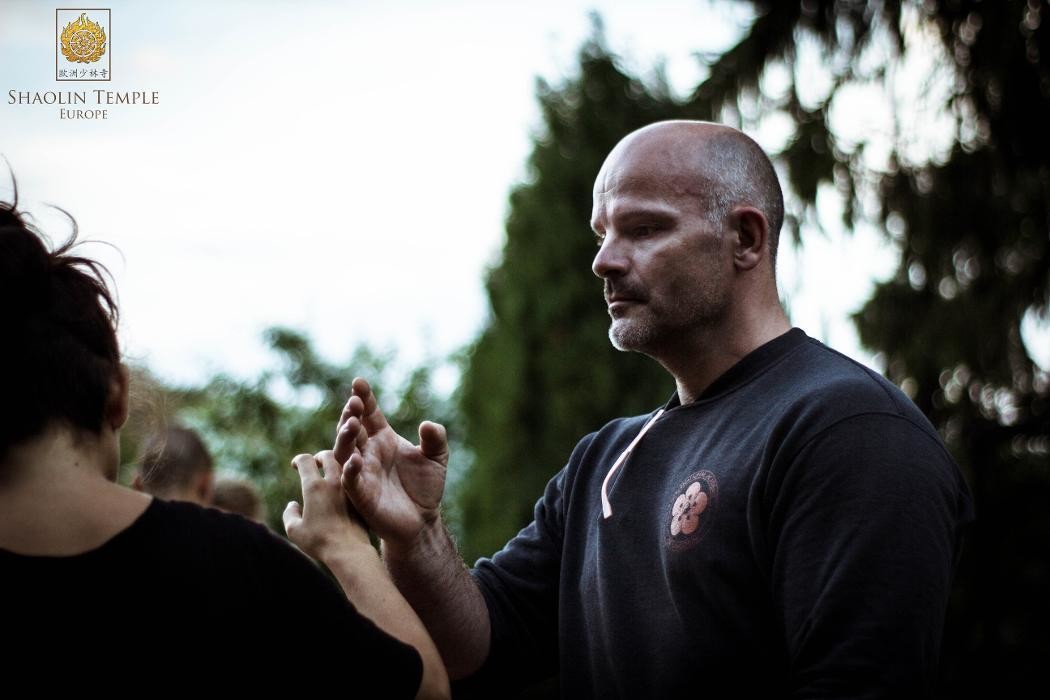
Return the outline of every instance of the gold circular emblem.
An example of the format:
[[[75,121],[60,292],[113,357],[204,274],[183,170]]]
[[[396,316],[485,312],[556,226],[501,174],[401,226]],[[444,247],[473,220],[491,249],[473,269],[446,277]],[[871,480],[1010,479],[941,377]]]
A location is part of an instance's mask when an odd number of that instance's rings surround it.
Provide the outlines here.
[[[106,37],[105,32],[99,24],[88,19],[83,12],[80,18],[69,23],[61,33],[62,54],[71,62],[84,63],[90,63],[98,61],[105,54]]]

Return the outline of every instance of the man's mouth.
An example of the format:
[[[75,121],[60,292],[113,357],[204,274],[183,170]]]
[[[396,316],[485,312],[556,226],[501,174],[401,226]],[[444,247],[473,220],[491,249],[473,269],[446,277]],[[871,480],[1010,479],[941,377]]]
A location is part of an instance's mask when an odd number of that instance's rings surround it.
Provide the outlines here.
[[[645,301],[642,294],[636,292],[624,286],[617,287],[611,284],[606,279],[606,285],[604,291],[604,296],[609,310],[622,309],[632,304],[639,304]]]
[[[610,293],[607,289],[605,296],[606,303],[611,306],[615,303],[625,302],[630,303],[638,303],[644,301],[641,295],[636,294],[632,291],[625,290],[621,291],[617,290]]]
[[[620,294],[618,294],[606,298],[607,306],[609,313],[614,316],[624,313],[633,305],[643,303],[643,300],[638,298]]]

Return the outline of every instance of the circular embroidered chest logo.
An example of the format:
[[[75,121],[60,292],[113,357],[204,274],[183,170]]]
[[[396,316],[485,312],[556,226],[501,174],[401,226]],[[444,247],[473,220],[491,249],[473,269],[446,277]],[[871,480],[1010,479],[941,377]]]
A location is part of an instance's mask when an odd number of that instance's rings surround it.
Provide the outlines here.
[[[717,501],[717,479],[711,471],[701,470],[690,475],[677,487],[668,515],[668,545],[674,551],[681,551],[690,548],[699,542],[705,532]]]

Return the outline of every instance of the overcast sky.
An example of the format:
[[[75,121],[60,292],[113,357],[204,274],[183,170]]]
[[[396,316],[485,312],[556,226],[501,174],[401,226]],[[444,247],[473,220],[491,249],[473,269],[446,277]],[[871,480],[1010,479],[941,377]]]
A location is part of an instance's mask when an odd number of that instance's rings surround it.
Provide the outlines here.
[[[110,1],[112,82],[55,82],[55,5],[46,2],[5,0],[0,6],[0,151],[18,178],[21,201],[57,239],[69,228],[46,204],[57,204],[74,215],[84,236],[109,242],[118,250],[94,249],[115,274],[123,316],[121,332],[127,354],[172,382],[197,382],[218,369],[246,377],[273,363],[259,336],[268,325],[286,325],[306,331],[329,359],[344,359],[358,341],[397,349],[405,362],[446,354],[471,341],[486,316],[483,274],[499,253],[508,191],[523,175],[531,135],[540,125],[533,92],[537,75],[556,83],[575,70],[575,54],[590,32],[589,10],[597,9],[604,19],[608,43],[632,72],[646,74],[661,60],[675,89],[685,95],[704,74],[693,53],[726,49],[750,20],[737,3],[544,0],[516,3],[469,1],[301,2]],[[870,293],[872,282],[893,271],[896,252],[876,231],[860,231],[850,238],[832,226],[828,237],[808,233],[803,255],[783,254],[781,277],[795,323],[868,364],[847,318]],[[8,105],[8,91],[91,90],[159,92],[159,105],[110,105],[106,121],[60,120],[58,105]],[[779,138],[775,125],[757,137],[769,148]],[[0,179],[0,196],[10,196],[5,177]]]

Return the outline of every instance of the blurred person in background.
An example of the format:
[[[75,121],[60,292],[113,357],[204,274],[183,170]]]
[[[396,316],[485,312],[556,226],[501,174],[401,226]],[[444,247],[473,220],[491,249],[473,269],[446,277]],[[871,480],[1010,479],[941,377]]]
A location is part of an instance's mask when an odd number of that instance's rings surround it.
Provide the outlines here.
[[[222,477],[215,481],[213,494],[212,505],[220,510],[241,515],[250,520],[264,524],[267,516],[264,503],[258,488],[250,481],[238,478]]]
[[[146,441],[137,461],[137,470],[133,480],[133,488],[165,500],[185,501],[205,506],[212,504],[215,479],[212,456],[197,433],[184,427],[173,426],[150,436]]]

